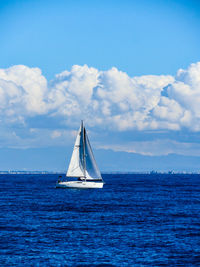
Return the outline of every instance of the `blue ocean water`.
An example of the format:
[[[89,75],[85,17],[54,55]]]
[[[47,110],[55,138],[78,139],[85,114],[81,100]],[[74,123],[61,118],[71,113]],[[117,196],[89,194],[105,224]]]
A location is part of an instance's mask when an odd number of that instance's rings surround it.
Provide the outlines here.
[[[200,266],[200,175],[134,174],[112,174],[103,176],[106,183],[103,189],[86,189],[82,190],[72,189],[56,189],[55,185],[58,175],[40,175],[19,175],[0,175],[0,266],[155,266]]]

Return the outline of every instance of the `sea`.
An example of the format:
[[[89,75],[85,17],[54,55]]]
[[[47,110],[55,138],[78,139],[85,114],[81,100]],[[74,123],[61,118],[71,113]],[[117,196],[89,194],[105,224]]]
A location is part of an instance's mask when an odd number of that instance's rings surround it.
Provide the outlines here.
[[[105,184],[103,189],[56,189],[55,186],[58,174],[0,174],[0,266],[154,266],[200,266],[200,174],[161,174],[157,173],[145,174],[116,174],[103,174]]]

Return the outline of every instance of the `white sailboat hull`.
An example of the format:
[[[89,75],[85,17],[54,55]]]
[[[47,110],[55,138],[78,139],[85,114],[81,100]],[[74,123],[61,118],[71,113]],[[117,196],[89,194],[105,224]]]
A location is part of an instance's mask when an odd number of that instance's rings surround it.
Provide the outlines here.
[[[103,184],[104,184],[103,182],[99,182],[77,181],[68,181],[66,182],[60,182],[56,184],[56,188],[77,188],[81,189],[98,188],[103,188]]]

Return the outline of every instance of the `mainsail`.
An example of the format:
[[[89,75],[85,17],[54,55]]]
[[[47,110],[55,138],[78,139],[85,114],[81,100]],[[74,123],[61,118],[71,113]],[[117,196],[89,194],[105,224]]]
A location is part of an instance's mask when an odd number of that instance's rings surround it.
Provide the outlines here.
[[[82,141],[82,133],[81,135],[82,130],[81,127],[80,127],[75,143],[71,159],[66,176],[75,177],[84,177],[83,162],[83,157],[81,151],[82,151],[81,147]]]
[[[69,166],[66,176],[75,177],[83,177],[90,180],[94,179],[95,180],[102,179],[101,174],[95,160],[89,140],[84,125],[83,127],[83,123],[81,123],[81,126],[78,133],[74,147],[74,148]]]

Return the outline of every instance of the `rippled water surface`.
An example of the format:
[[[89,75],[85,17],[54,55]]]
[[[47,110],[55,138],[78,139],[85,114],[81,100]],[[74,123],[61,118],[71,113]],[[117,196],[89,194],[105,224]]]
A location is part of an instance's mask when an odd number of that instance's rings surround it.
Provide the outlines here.
[[[87,189],[83,190],[69,189],[55,189],[55,185],[58,175],[0,175],[0,266],[7,266],[145,266],[200,266],[200,175],[164,175],[153,174],[149,175],[137,174],[103,175],[106,183],[103,189]]]

